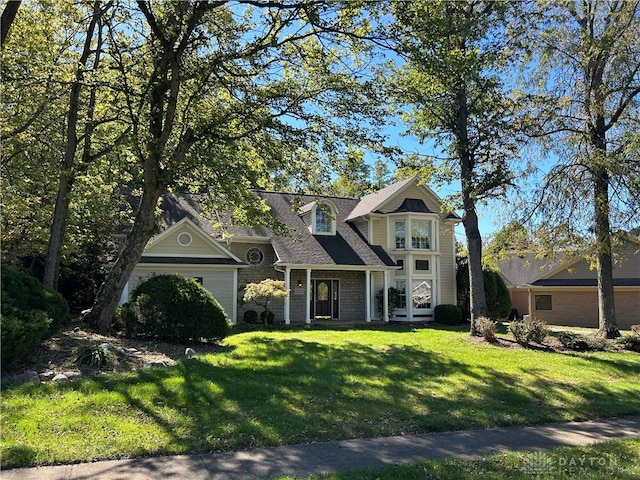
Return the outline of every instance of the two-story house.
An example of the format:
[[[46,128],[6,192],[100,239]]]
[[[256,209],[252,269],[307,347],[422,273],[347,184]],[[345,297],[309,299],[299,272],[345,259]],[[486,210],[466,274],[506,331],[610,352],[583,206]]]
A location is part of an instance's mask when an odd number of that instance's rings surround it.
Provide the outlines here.
[[[224,238],[205,217],[195,198],[166,194],[161,205],[163,230],[149,242],[140,261],[134,270],[123,295],[125,302],[131,289],[149,275],[164,273],[177,273],[198,279],[222,305],[234,323],[242,319],[245,311],[257,306],[241,304],[244,285],[268,278],[283,280],[291,293],[285,300],[269,306],[284,323],[311,323],[315,320],[338,320],[352,323],[377,321],[428,321],[433,319],[433,310],[436,305],[456,302],[454,226],[461,220],[454,214],[442,213],[442,203],[436,194],[416,178],[409,178],[360,199],[259,191],[254,192],[268,205],[272,214],[289,229],[288,235],[278,235],[265,228],[251,229],[229,225]],[[389,315],[388,292],[391,286],[399,291],[399,302]],[[382,296],[382,308],[377,304],[376,295]]]

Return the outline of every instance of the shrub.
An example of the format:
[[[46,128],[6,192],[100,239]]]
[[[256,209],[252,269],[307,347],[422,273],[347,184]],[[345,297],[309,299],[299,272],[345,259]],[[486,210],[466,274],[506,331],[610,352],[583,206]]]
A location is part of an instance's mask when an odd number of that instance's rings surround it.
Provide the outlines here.
[[[570,332],[560,332],[557,337],[564,347],[576,351],[601,351],[606,349],[607,344],[605,339],[597,337],[592,337]]]
[[[230,324],[222,307],[206,289],[193,279],[173,274],[165,274],[152,277],[139,285],[132,293],[131,301],[120,309],[117,316],[128,335],[138,335],[156,337],[163,340],[183,342],[190,340],[219,340],[227,336],[230,330]]]
[[[243,318],[244,322],[245,322],[249,324],[255,324],[259,323],[259,318],[258,313],[254,310],[249,310],[244,312]]]
[[[388,313],[389,317],[392,317],[395,311],[400,305],[400,291],[394,287],[390,287],[388,290]],[[383,316],[384,290],[382,289],[377,292],[376,297],[377,310],[381,316]]]
[[[628,335],[630,336],[625,336],[618,339],[618,343],[623,349],[632,351],[640,353],[640,335]]]
[[[69,320],[69,311],[67,303],[61,295],[45,287],[36,279],[24,273],[3,265],[1,275],[1,288],[2,314],[0,318],[2,367],[6,367],[21,359],[38,345],[43,338]]]
[[[494,342],[497,340],[496,333],[496,323],[488,318],[484,317],[480,317],[475,321],[477,334],[482,337],[489,342]]]
[[[1,363],[3,368],[11,365],[25,356],[38,345],[48,332],[51,321],[45,312],[41,310],[20,310],[10,306],[6,302],[3,294],[3,300],[2,313],[0,316],[1,346]]]
[[[544,321],[534,319],[530,319],[520,322],[512,322],[509,328],[518,343],[522,345],[527,345],[533,342],[538,343],[542,343],[549,332]]]
[[[499,273],[491,270],[483,270],[483,274],[485,295],[490,317],[496,319],[503,318],[507,318],[511,311],[512,306],[510,294],[506,285]],[[469,270],[467,262],[463,260],[458,263],[456,278],[458,293],[458,304],[462,309],[466,319],[470,313],[470,299]]]
[[[275,316],[273,312],[269,310],[265,310],[260,313],[260,317],[261,323],[271,325],[273,325],[275,320]]]
[[[75,356],[74,362],[82,365],[95,366],[97,367],[114,364],[115,356],[106,345],[101,344],[99,345],[83,345],[77,348]]]
[[[27,274],[6,266],[2,266],[1,272],[2,294],[2,301],[5,305],[5,300],[17,309],[25,311],[32,310],[39,310],[45,312],[50,320],[50,330],[55,331],[61,326],[69,322],[69,308],[67,303],[63,297],[57,292],[46,287],[35,278]]]
[[[443,304],[437,305],[434,309],[434,320],[439,323],[449,325],[456,325],[460,323],[462,319],[462,309],[456,305]]]

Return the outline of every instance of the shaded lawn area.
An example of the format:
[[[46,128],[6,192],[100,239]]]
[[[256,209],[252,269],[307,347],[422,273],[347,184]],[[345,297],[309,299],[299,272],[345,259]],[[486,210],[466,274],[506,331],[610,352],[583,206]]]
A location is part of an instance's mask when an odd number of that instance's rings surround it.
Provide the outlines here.
[[[273,445],[408,433],[555,422],[640,413],[640,354],[607,352],[567,354],[489,346],[470,342],[466,332],[430,329],[407,331],[323,331],[255,332],[234,335],[226,339],[224,351],[179,361],[174,367],[87,378],[66,384],[27,384],[8,388],[2,391],[2,467],[23,466],[152,455],[218,451]]]

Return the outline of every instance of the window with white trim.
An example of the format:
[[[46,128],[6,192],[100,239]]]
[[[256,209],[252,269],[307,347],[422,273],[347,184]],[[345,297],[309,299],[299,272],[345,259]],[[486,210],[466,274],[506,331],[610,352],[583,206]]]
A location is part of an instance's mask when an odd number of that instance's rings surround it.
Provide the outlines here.
[[[395,221],[395,249],[406,249],[406,223],[403,219],[402,221]]]
[[[246,255],[246,259],[248,264],[252,266],[257,266],[261,265],[264,259],[264,253],[260,248],[256,247],[252,247],[247,250]]]
[[[431,220],[412,220],[411,225],[411,230],[412,248],[416,249],[420,249],[429,250],[431,247]]]

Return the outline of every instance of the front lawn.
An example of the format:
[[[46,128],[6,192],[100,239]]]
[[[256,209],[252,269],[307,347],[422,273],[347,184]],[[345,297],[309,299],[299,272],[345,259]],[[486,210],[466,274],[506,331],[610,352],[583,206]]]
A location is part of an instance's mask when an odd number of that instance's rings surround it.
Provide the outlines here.
[[[2,466],[25,466],[150,455],[216,451],[347,438],[555,422],[640,413],[640,354],[607,352],[567,354],[490,346],[470,342],[466,332],[431,329],[408,331],[326,331],[248,332],[227,337],[224,351],[186,359],[169,368],[146,369],[124,374],[97,376],[66,384],[26,384],[2,390]]]
[[[637,480],[640,476],[640,439],[607,442],[586,447],[560,447],[549,451],[539,452],[510,452],[497,454],[474,461],[466,461],[451,459],[421,462],[414,465],[401,465],[372,469],[342,472],[306,477],[310,480],[430,480],[502,480],[506,478],[513,480],[555,480],[572,478],[595,480]],[[291,480],[295,477],[280,477],[280,480]]]

